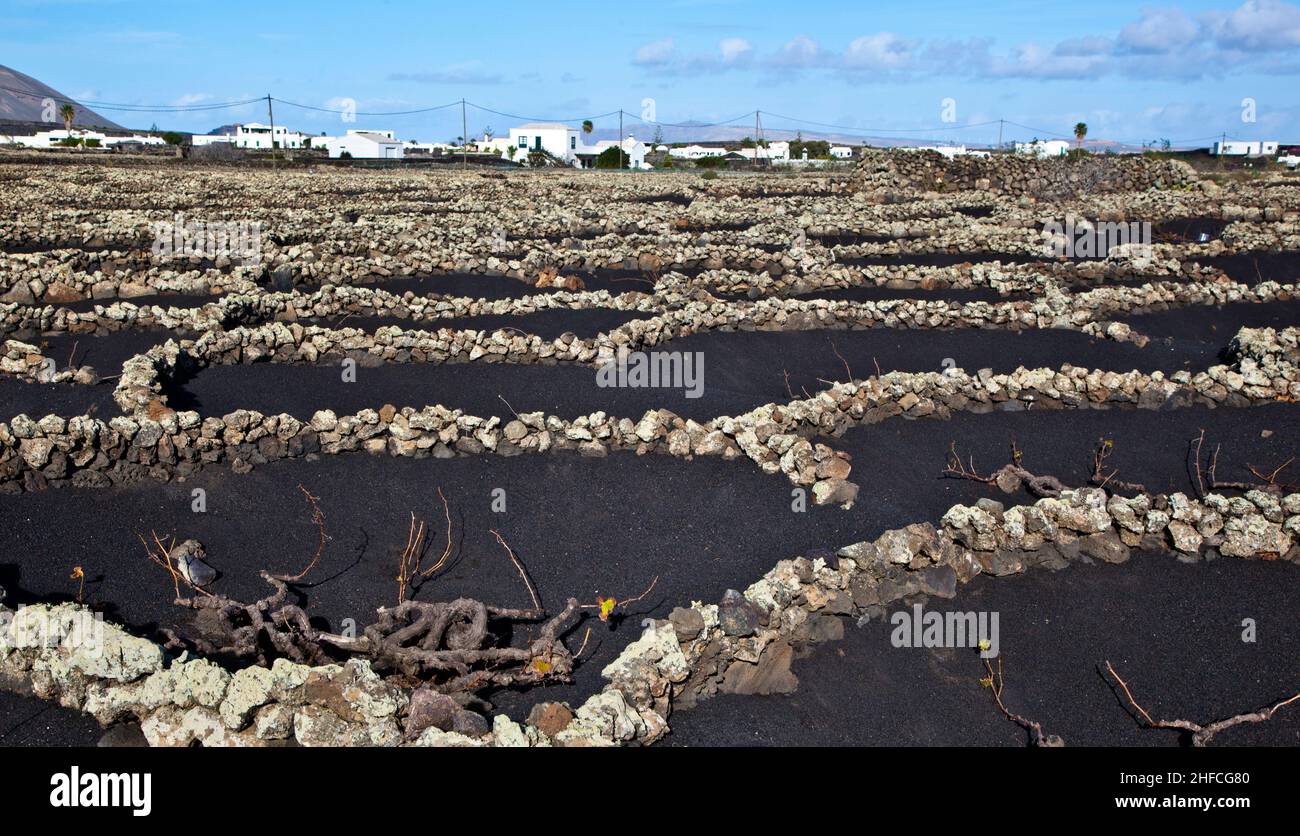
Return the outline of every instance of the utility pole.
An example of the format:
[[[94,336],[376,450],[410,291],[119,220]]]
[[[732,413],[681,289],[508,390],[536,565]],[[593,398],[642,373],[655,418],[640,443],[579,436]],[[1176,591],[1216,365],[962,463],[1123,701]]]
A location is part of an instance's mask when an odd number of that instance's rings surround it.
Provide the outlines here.
[[[619,161],[619,167],[623,168],[624,157],[626,153],[624,143],[624,138],[623,133],[624,129],[623,124],[623,112],[621,108],[619,110],[619,133],[618,137]]]
[[[270,135],[272,158],[274,161],[275,138],[273,112],[272,105],[272,97],[268,93],[266,97],[268,110],[268,117],[270,125]]]
[[[755,114],[754,156],[753,161],[753,168],[757,169],[759,152],[761,145],[760,136],[760,111],[756,109]]]
[[[466,105],[465,99],[463,97],[461,102],[462,106],[462,171],[467,167],[467,151],[468,139],[467,128]]]
[[[1004,120],[999,118],[999,128],[998,149],[1001,150],[1003,142],[1003,128]]]

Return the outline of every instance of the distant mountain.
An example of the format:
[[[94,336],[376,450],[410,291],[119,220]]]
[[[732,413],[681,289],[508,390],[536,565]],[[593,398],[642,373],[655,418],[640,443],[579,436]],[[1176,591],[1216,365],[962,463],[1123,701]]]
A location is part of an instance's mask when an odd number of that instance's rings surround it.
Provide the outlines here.
[[[51,128],[61,128],[63,124],[57,110],[67,103],[73,104],[76,112],[73,124],[77,127],[88,128],[104,128],[112,130],[124,130],[120,125],[77,103],[66,95],[31,77],[0,64],[0,121],[46,124]],[[56,104],[53,124],[43,118],[44,99],[52,99]]]
[[[833,144],[885,146],[907,146],[952,144],[951,140],[935,139],[927,140],[857,135],[834,131],[811,129],[802,130],[770,127],[762,125],[762,136],[769,141],[793,140],[800,136],[807,141],[827,141]],[[672,126],[659,126],[664,143],[722,143],[735,144],[746,138],[752,138],[755,132],[753,125],[726,125],[694,124],[690,122]],[[656,126],[629,120],[624,131],[647,143],[656,135]],[[616,138],[617,129],[602,128],[592,132],[591,141]],[[979,142],[971,147],[982,147]]]
[[[208,131],[206,135],[213,136],[221,136],[234,135],[240,123],[230,123],[232,124],[223,125]]]

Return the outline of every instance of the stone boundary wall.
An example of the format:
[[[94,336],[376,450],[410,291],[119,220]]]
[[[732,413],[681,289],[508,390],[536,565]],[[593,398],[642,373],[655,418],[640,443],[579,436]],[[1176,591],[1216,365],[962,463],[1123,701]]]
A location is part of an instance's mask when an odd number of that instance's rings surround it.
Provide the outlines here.
[[[283,660],[230,672],[200,657],[169,658],[160,645],[103,623],[99,646],[84,625],[91,612],[78,604],[32,605],[0,613],[0,683],[93,715],[101,724],[137,721],[151,746],[265,746],[605,746],[653,743],[667,733],[672,711],[719,693],[782,693],[798,687],[790,666],[795,648],[842,637],[848,619],[885,619],[889,607],[928,596],[954,598],[961,584],[981,574],[1005,576],[1036,567],[1062,569],[1076,562],[1123,563],[1134,548],[1173,551],[1186,561],[1210,557],[1300,560],[1300,494],[1278,496],[1257,489],[1233,498],[1213,493],[1199,500],[1182,494],[1128,497],[1086,487],[1011,509],[992,499],[952,507],[938,524],[916,523],[843,548],[785,560],[743,592],[728,590],[721,602],[678,607],[664,620],[645,620],[643,634],[602,670],[606,686],[575,709],[559,703],[539,703],[522,723],[503,716],[467,723],[461,710],[429,689],[409,689],[379,677],[364,660],[312,667]]]
[[[785,331],[844,328],[952,328],[956,327],[1079,328],[1096,336],[1135,340],[1127,326],[1108,322],[1103,318],[1157,306],[1269,301],[1294,294],[1298,288],[1267,283],[1255,286],[1221,283],[1160,283],[1137,287],[1106,287],[1071,295],[1049,286],[1043,299],[996,303],[906,299],[864,302],[805,299],[776,299],[753,302],[698,302],[624,324],[594,338],[580,339],[569,334],[550,340],[509,330],[425,330],[386,326],[369,334],[360,329],[328,327],[279,321],[259,326],[207,331],[195,341],[168,342],[125,362],[114,397],[127,415],[146,414],[160,398],[162,376],[170,375],[178,363],[190,368],[255,362],[308,363],[352,357],[370,363],[446,362],[583,363],[598,366],[611,360],[620,349],[639,350],[652,348],[691,334],[744,328]]]
[[[129,361],[122,375],[133,405],[154,394],[132,417],[98,418],[46,416],[38,420],[22,415],[0,425],[0,491],[39,490],[51,482],[93,487],[150,476],[162,480],[193,474],[206,463],[228,462],[237,473],[276,459],[363,450],[372,454],[417,457],[564,451],[603,457],[614,449],[676,456],[719,455],[731,459],[747,457],[768,474],[783,473],[793,484],[811,487],[815,503],[850,505],[857,495],[848,460],[831,448],[808,439],[897,416],[946,418],[953,412],[1016,408],[1061,409],[1118,406],[1158,409],[1202,404],[1240,406],[1300,398],[1300,328],[1241,330],[1230,345],[1234,362],[1196,373],[1123,373],[1075,368],[1018,370],[1009,374],[951,369],[941,373],[894,373],[832,386],[811,398],[762,406],[737,417],[722,416],[703,423],[683,419],[667,410],[650,410],[637,420],[596,413],[569,420],[537,412],[517,415],[513,420],[474,416],[440,406],[369,409],[344,417],[323,409],[306,422],[285,414],[271,416],[243,409],[219,418],[171,410],[156,393],[158,365],[175,364],[183,349],[173,341]],[[224,337],[231,351],[244,352],[242,345],[227,334],[205,338],[214,349]],[[293,334],[283,325],[260,334]]]
[[[327,285],[306,291],[266,292],[251,285],[189,308],[107,299],[90,310],[77,311],[55,305],[0,303],[0,335],[55,332],[81,333],[139,328],[165,328],[181,331],[200,331],[270,320],[355,314],[408,316],[414,323],[485,314],[528,314],[543,310],[607,308],[648,313],[668,310],[703,298],[700,291],[737,295],[754,289],[768,296],[861,286],[932,289],[947,287],[962,289],[990,287],[1005,293],[1047,292],[1049,283],[1084,284],[1147,277],[1153,282],[1185,278],[1190,285],[1211,282],[1236,284],[1215,268],[1203,267],[1195,261],[1162,256],[1160,245],[1150,262],[1133,262],[1127,259],[1074,262],[981,262],[942,267],[910,265],[853,266],[829,264],[781,274],[723,269],[702,271],[692,276],[671,272],[663,274],[649,292],[563,291],[499,300],[463,297],[399,295],[375,288]]]
[[[1079,159],[1061,157],[1048,159],[1019,154],[995,154],[987,158],[966,156],[949,159],[935,151],[867,149],[854,171],[855,184],[860,189],[885,187],[936,190],[993,190],[1012,195],[1030,194],[1051,197],[1064,197],[1078,193],[1119,192],[1188,188],[1199,181],[1199,177],[1191,166],[1181,161],[1133,155],[1092,155]]]
[[[0,357],[0,375],[12,377],[29,383],[95,385],[99,382],[99,378],[90,367],[70,368],[49,372],[57,367],[57,361],[43,355],[41,349],[37,346],[15,340],[4,340]]]

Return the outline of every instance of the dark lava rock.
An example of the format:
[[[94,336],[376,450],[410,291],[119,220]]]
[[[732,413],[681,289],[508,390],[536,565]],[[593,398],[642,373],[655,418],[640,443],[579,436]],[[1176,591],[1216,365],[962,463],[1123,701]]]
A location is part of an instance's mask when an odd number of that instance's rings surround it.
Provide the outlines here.
[[[537,728],[549,737],[553,737],[566,728],[572,722],[574,715],[568,706],[562,703],[554,702],[545,702],[534,705],[527,716],[527,722]]]
[[[135,723],[120,723],[109,727],[96,743],[96,747],[103,748],[147,747],[149,744],[139,724]]]
[[[474,712],[462,709],[453,716],[451,727],[451,731],[470,737],[481,737],[487,734],[490,728],[486,719],[481,715]]]
[[[928,594],[941,598],[950,599],[956,597],[957,577],[953,567],[946,565],[927,567],[919,572],[921,589]]]
[[[677,607],[669,614],[669,620],[673,626],[678,640],[684,642],[693,640],[698,637],[705,627],[703,616],[697,610],[690,608]]]
[[[425,688],[420,688],[412,694],[408,709],[408,717],[406,725],[408,735],[414,736],[431,727],[446,731],[452,729],[454,718],[461,708],[450,696]]]
[[[719,606],[719,618],[721,628],[725,634],[738,637],[753,635],[758,629],[760,622],[759,614],[756,607],[739,592],[733,589],[727,589]]]
[[[794,692],[798,686],[798,680],[792,671],[793,647],[785,642],[778,642],[766,647],[757,664],[741,661],[734,662],[727,670],[720,688],[720,692],[734,694],[781,694]]]

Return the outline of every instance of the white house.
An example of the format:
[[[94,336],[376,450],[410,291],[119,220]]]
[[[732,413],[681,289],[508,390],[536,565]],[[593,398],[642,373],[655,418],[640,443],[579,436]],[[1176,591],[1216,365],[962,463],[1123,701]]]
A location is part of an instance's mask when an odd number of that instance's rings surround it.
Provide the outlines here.
[[[191,145],[197,147],[205,146],[224,143],[234,145],[236,142],[236,136],[232,134],[202,135],[196,134],[191,136]]]
[[[967,149],[965,145],[937,145],[933,146],[922,146],[911,149],[918,151],[933,151],[948,159],[952,159],[958,156],[963,156],[967,154]]]
[[[830,149],[830,153],[833,158],[840,159],[851,159],[854,155],[854,149],[850,146],[837,146],[833,145]]]
[[[1065,156],[1070,148],[1070,144],[1064,140],[1036,140],[1026,143],[1015,143],[1015,149],[1016,153],[1031,155],[1043,158]]]
[[[462,151],[461,147],[448,143],[430,142],[426,143],[414,141],[403,141],[404,154],[445,154]]]
[[[1215,142],[1213,149],[1214,156],[1243,156],[1254,157],[1274,155],[1278,153],[1278,141],[1244,141],[1230,140]]]
[[[5,138],[16,144],[32,148],[47,148],[58,147],[60,143],[68,139],[77,139],[82,141],[83,147],[94,147],[105,148],[124,143],[136,143],[144,145],[162,145],[166,142],[160,137],[147,135],[111,136],[99,132],[79,129],[74,129],[70,132],[66,130],[41,131],[31,136],[6,136]]]
[[[404,155],[403,143],[395,138],[394,132],[390,130],[348,130],[345,135],[337,137],[311,137],[311,148],[325,148],[331,158],[338,159],[345,155],[354,159],[401,159]]]
[[[271,126],[259,123],[250,123],[236,125],[235,143],[236,147],[247,149],[294,149],[307,147],[308,136],[299,132],[291,132],[284,125]]]
[[[579,130],[560,123],[530,123],[511,128],[509,140],[511,146],[517,149],[513,158],[518,161],[524,161],[531,151],[545,151],[557,159],[569,165],[576,164],[578,148],[581,143]]]
[[[1283,165],[1290,169],[1295,169],[1300,166],[1300,156],[1293,154],[1289,154],[1287,155],[1278,157],[1278,163]]]
[[[686,159],[694,160],[710,156],[723,156],[726,152],[725,148],[720,147],[696,145],[687,145],[687,146],[669,149],[670,156]]]
[[[964,145],[936,145],[934,146],[922,146],[916,147],[911,150],[924,151],[933,151],[949,159],[961,156],[990,157],[989,151],[969,149]]]
[[[508,150],[512,145],[511,137],[489,136],[485,134],[481,140],[475,140],[471,143],[476,151],[480,153],[493,153],[507,159],[510,157]],[[514,156],[518,157],[518,150]]]
[[[790,143],[786,141],[776,141],[760,147],[738,149],[737,153],[742,157],[749,160],[768,160],[772,165],[789,163],[789,153]]]
[[[628,158],[628,164],[630,169],[644,169],[652,167],[645,162],[645,156],[650,149],[647,144],[630,135],[620,143],[610,140],[599,141],[593,145],[578,143],[575,150],[579,165],[584,168],[590,168],[594,166],[598,156],[611,148],[621,145],[624,152]]]

